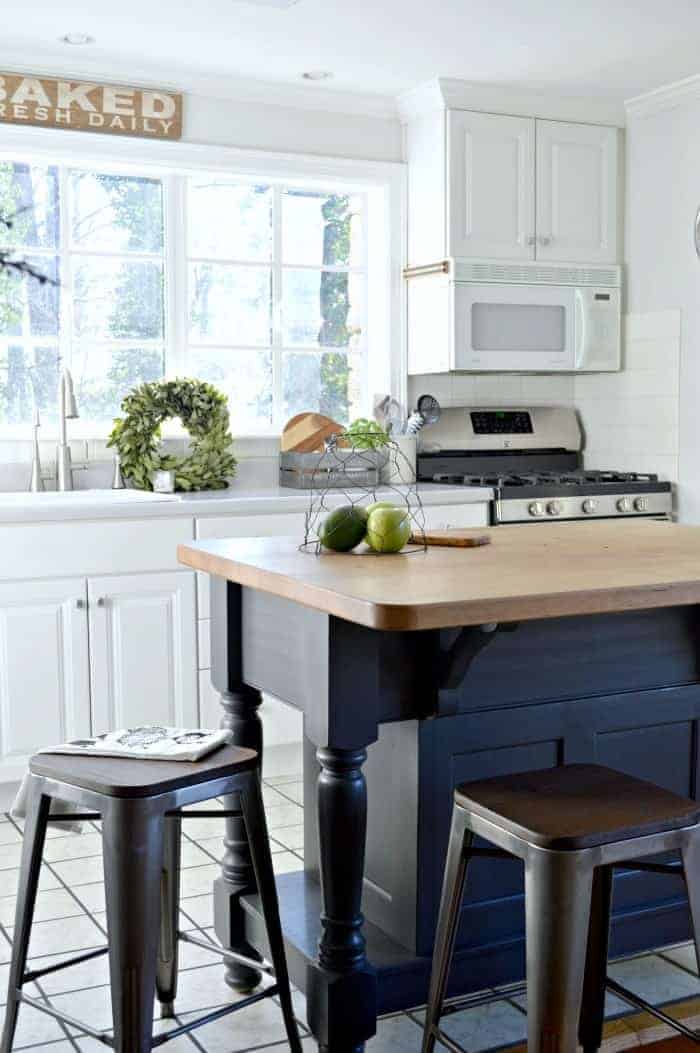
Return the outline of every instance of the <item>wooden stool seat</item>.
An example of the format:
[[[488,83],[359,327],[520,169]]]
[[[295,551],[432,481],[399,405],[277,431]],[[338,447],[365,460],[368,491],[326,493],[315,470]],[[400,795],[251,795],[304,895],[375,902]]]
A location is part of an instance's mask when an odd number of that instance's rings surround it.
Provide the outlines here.
[[[681,796],[648,782],[605,767],[583,764],[574,764],[561,767],[499,777],[463,784],[455,791],[455,800],[460,806],[536,846],[552,850],[579,850],[694,825],[700,822],[700,803]]]
[[[253,750],[231,746],[224,746],[198,761],[181,761],[147,760],[116,757],[106,757],[39,753],[31,758],[29,767],[33,774],[83,788],[105,796],[125,798],[139,798],[152,796],[230,776],[255,767],[258,755]]]

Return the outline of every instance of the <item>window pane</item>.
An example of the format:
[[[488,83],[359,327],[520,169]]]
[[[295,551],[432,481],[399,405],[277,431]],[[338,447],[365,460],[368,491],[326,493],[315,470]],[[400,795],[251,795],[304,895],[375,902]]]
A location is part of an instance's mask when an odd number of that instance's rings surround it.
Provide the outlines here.
[[[340,352],[286,352],[282,358],[283,416],[287,418],[307,410],[318,411],[344,424],[359,414],[361,395],[361,356]]]
[[[73,348],[71,369],[75,385],[76,398],[81,419],[96,422],[111,422],[119,413],[122,400],[135,385],[160,379],[164,376],[165,358],[163,348],[127,347],[97,350],[92,347]]]
[[[12,229],[0,228],[0,244],[52,249],[57,247],[60,235],[60,219],[58,169],[54,167],[34,166],[17,162],[0,162],[0,217],[12,220]]]
[[[0,424],[30,424],[33,419],[33,388],[43,424],[55,424],[57,417],[58,362],[59,358],[58,348],[35,345],[23,346],[10,344],[0,348]]]
[[[89,337],[105,339],[120,337],[132,339],[161,339],[163,332],[163,276],[160,264],[147,262],[128,262],[98,259],[79,259],[74,262],[73,302],[74,334],[79,337]]]
[[[327,194],[299,189],[286,189],[282,195],[282,258],[284,263],[306,264],[316,266],[328,265],[335,266],[341,265],[360,266],[363,254],[362,207],[362,198],[358,195]]]
[[[56,282],[58,275],[58,262],[56,257],[35,257],[27,256],[25,261],[39,273],[53,280],[43,283],[37,279],[10,271],[0,275],[0,334],[16,336],[59,336],[59,305],[60,289]]]
[[[226,345],[265,345],[271,342],[271,270],[266,267],[229,266],[216,264],[195,264],[190,266],[189,277],[190,317],[190,337],[193,342]]]
[[[234,434],[269,426],[272,421],[272,355],[270,351],[211,350],[197,349],[190,352],[188,358],[190,374],[215,385],[228,397],[232,429]]]
[[[288,346],[354,347],[359,343],[362,335],[361,321],[363,313],[365,279],[361,276],[337,272],[288,269],[283,273],[283,343]]]
[[[73,243],[79,247],[115,252],[137,252],[160,253],[163,248],[163,198],[160,180],[83,171],[71,171],[69,178],[71,201],[71,230]]]
[[[189,255],[193,257],[249,261],[269,261],[272,253],[272,189],[263,185],[243,185],[214,175],[189,178],[187,205],[189,241]]]

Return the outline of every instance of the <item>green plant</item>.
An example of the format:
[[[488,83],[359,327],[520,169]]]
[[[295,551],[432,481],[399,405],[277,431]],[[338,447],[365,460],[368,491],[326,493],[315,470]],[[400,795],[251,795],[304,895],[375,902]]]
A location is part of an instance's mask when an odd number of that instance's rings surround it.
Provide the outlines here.
[[[212,385],[191,379],[178,378],[173,380],[145,383],[134,389],[121,403],[124,416],[116,419],[107,444],[119,452],[123,474],[139,489],[152,490],[152,474],[159,469],[175,470],[175,490],[188,491],[226,488],[228,478],[235,473],[237,462],[232,452],[232,437],[229,430],[229,416],[226,397]],[[162,454],[159,447],[162,422],[179,417],[190,436],[190,451],[185,457]]]
[[[378,449],[390,442],[389,437],[382,427],[375,421],[365,418],[357,418],[346,429],[343,436],[355,449]]]

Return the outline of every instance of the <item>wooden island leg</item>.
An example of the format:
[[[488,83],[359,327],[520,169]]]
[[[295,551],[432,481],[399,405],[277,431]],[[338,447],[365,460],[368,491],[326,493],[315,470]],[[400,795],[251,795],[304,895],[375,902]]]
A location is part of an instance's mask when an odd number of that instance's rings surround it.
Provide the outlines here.
[[[319,943],[318,961],[308,966],[307,987],[308,1021],[322,1053],[361,1053],[365,1043],[376,1031],[377,986],[375,972],[366,959],[361,906],[364,864],[367,806],[366,785],[362,767],[367,755],[365,749],[320,748],[317,752],[320,769],[318,781],[318,804],[320,867],[323,896],[322,933]]]
[[[223,711],[221,726],[231,731],[233,744],[256,750],[262,763],[262,726],[258,710],[263,699],[260,691],[243,683],[240,639],[241,623],[241,587],[215,577],[211,578],[211,640],[212,648],[211,673],[213,686],[220,692]],[[256,881],[244,821],[240,814],[225,820],[224,851],[221,876],[214,881],[214,927],[221,945],[256,961],[261,956],[245,939],[245,917],[240,901],[242,896],[256,891]],[[245,965],[229,962],[225,966],[226,983],[237,992],[249,992],[260,983],[263,974]],[[239,810],[238,796],[223,798],[226,810]]]

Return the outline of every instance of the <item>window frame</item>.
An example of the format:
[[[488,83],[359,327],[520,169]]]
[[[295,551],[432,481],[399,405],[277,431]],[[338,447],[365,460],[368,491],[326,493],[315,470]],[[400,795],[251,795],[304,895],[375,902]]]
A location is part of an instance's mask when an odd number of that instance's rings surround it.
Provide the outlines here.
[[[66,168],[83,168],[162,179],[164,199],[164,264],[166,275],[164,309],[164,341],[166,348],[166,375],[184,371],[188,343],[187,276],[188,263],[185,206],[186,176],[209,172],[268,183],[278,188],[295,184],[322,191],[338,188],[367,195],[367,216],[364,250],[367,267],[367,294],[364,308],[367,344],[362,360],[366,374],[363,386],[368,403],[375,392],[390,391],[405,404],[407,383],[405,348],[405,298],[401,270],[405,254],[404,222],[406,193],[405,164],[397,162],[369,161],[243,149],[234,147],[128,139],[61,130],[4,126],[0,132],[0,160],[23,160],[63,166],[61,178],[66,179]],[[235,433],[237,438],[261,438],[280,435],[282,420],[274,419],[271,427]],[[86,422],[85,428],[73,428],[76,438],[103,439],[109,428]],[[0,439],[24,437],[30,427],[21,425],[3,430]],[[278,304],[273,305],[273,326],[279,327]],[[64,351],[67,337],[62,325],[59,346]],[[274,266],[281,268],[280,256],[273,253]],[[276,390],[274,406],[281,405]],[[281,372],[278,368],[273,375],[279,380]],[[280,352],[273,341],[273,354]]]

